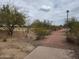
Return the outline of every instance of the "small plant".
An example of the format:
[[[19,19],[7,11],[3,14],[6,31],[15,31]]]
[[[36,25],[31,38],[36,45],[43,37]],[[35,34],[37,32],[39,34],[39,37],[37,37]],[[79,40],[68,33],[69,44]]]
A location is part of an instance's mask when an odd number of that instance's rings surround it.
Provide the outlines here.
[[[7,42],[7,39],[5,38],[4,37],[3,42]]]

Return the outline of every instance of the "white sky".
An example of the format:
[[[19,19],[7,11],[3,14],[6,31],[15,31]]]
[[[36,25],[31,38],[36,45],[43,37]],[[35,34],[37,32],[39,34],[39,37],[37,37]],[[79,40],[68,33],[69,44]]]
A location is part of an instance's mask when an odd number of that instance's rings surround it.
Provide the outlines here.
[[[41,20],[46,19],[52,21],[56,24],[58,25],[59,24],[63,24],[65,20],[66,16],[66,10],[70,10],[70,15],[69,13],[70,18],[72,16],[79,18],[79,0],[0,0],[0,5],[9,3],[10,4],[14,5],[20,10],[24,12],[24,13],[29,15],[32,20],[35,19],[40,19]]]

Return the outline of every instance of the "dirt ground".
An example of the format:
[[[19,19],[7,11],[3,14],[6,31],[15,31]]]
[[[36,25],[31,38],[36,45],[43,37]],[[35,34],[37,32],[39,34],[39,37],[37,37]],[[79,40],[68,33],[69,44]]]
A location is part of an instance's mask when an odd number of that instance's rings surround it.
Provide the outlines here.
[[[0,59],[7,59],[5,58],[10,59],[22,59],[27,55],[33,50],[34,50],[35,46],[42,46],[53,47],[58,48],[69,49],[73,49],[74,46],[75,48],[75,46],[66,42],[66,37],[65,33],[66,29],[62,29],[57,31],[53,31],[52,30],[51,35],[44,37],[46,38],[41,40],[35,41],[32,40],[35,39],[35,36],[33,32],[29,32],[31,33],[27,35],[27,36],[31,36],[28,38],[26,36],[26,34],[24,30],[23,32],[21,31],[14,31],[14,33],[12,37],[8,37],[7,34],[8,33],[4,31],[0,31]],[[7,42],[3,42],[5,38],[6,40],[7,38]]]
[[[7,32],[3,31],[0,31],[0,59],[22,59],[27,55],[35,48],[32,44],[27,42],[27,37],[24,36],[26,35],[24,31],[23,32],[21,31],[16,31],[18,32],[15,31],[12,37],[8,37]],[[6,42],[3,40],[8,40]]]
[[[35,47],[30,44],[23,42],[0,42],[0,59],[23,59],[27,54],[28,56],[28,53],[32,51],[34,48]]]

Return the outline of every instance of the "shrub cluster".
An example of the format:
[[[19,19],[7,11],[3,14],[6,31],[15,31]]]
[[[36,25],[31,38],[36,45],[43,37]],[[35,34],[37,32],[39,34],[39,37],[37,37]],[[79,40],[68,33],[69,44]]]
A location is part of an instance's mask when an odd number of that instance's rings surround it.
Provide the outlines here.
[[[51,23],[44,20],[43,22],[38,20],[37,20],[33,22],[32,25],[33,30],[37,36],[36,40],[37,39],[38,40],[44,38],[44,36],[48,35],[49,34],[50,34],[52,28],[52,24]]]
[[[79,44],[79,20],[78,22],[75,18],[71,18],[71,20],[70,18],[67,24],[69,31],[68,29],[67,36],[67,41],[73,43]]]

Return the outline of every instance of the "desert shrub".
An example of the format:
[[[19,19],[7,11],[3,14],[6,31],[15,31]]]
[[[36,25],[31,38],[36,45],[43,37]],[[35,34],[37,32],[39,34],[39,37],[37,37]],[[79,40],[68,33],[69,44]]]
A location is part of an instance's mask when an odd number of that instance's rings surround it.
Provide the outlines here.
[[[75,39],[74,35],[68,32],[67,35],[66,40],[68,41],[66,42],[73,43],[74,43],[74,39]],[[73,38],[73,39],[72,40],[72,38]]]
[[[48,35],[49,33],[50,32],[46,29],[42,28],[35,28],[34,31],[36,33],[37,37],[36,39],[38,40],[44,38],[44,36]]]
[[[44,21],[35,20],[32,24],[31,26],[32,26],[34,32],[36,33],[37,37],[36,39],[39,40],[37,39],[42,39],[43,38],[47,35],[50,34],[51,30],[52,30],[52,26],[51,23],[44,20]]]
[[[3,42],[7,42],[7,41],[6,37],[4,40],[3,38]]]
[[[69,31],[67,33],[67,41],[70,42],[74,43],[79,44],[79,20],[78,22],[75,18],[71,18],[68,22],[67,24]]]

